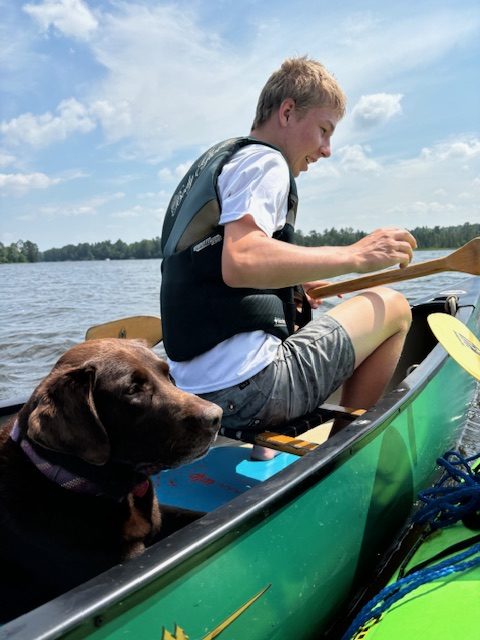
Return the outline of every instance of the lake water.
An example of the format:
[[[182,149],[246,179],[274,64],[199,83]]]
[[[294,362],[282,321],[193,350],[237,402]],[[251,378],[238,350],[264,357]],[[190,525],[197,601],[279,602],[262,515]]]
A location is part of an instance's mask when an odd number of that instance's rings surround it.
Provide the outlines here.
[[[131,315],[159,315],[160,260],[126,260],[121,261],[66,262],[0,265],[0,400],[28,396],[39,380],[47,374],[60,355],[70,347],[83,340],[87,329],[93,325]],[[393,285],[412,301],[446,287],[468,276],[467,274],[445,273]],[[443,256],[447,251],[421,252],[416,253],[415,262]],[[323,311],[337,303],[337,299],[328,299],[322,306]],[[161,345],[154,349],[163,356]]]

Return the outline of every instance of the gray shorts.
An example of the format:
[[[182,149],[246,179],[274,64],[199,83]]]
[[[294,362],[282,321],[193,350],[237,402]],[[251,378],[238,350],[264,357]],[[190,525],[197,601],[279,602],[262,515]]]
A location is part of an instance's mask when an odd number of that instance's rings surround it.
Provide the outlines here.
[[[221,406],[224,412],[221,425],[231,428],[255,428],[260,430],[284,423],[313,411],[352,374],[354,369],[355,355],[351,339],[343,327],[331,316],[323,314],[313,320],[282,343],[279,347],[274,361],[259,373],[238,385],[214,392],[199,395]]]

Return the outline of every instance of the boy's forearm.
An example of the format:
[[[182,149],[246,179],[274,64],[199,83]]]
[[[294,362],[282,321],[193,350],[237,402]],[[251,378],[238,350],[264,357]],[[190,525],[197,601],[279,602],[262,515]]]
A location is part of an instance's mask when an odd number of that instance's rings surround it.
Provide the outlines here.
[[[255,223],[251,216],[247,216],[225,226],[224,244],[222,256],[222,275],[226,284],[232,287],[277,288],[299,284],[313,280],[322,280],[351,273],[366,273],[396,265],[405,266],[409,264],[416,246],[415,238],[406,230],[397,227],[378,229],[352,245],[339,247],[303,247],[273,239],[264,233]]]
[[[222,272],[225,283],[232,287],[277,288],[299,284],[310,281],[327,279],[356,271],[356,265],[353,253],[349,247],[306,247],[289,244],[267,237],[260,232],[255,238],[250,237],[247,243],[240,241],[229,243],[227,239],[224,248],[222,262]]]

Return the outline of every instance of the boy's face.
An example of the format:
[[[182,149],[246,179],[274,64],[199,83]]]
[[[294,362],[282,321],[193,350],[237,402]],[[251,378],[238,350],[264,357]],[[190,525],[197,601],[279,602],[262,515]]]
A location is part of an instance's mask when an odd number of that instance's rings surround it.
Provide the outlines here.
[[[299,111],[293,107],[290,112],[286,113],[282,150],[294,176],[298,176],[300,172],[307,171],[310,164],[323,157],[331,156],[330,139],[340,118],[332,107],[313,107],[305,111]]]

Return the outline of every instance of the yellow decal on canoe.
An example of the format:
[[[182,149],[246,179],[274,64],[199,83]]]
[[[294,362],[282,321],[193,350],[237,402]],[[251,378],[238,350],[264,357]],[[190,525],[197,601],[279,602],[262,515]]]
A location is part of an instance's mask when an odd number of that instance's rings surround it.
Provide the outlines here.
[[[163,631],[162,640],[188,640],[188,636],[187,636],[182,628],[175,624],[175,628],[173,636],[168,630],[164,629]]]
[[[221,633],[241,615],[253,604],[270,588],[271,584],[269,584],[257,594],[250,599],[243,605],[234,612],[214,629],[206,635],[202,637],[202,640],[213,640],[218,637]],[[164,628],[162,638],[161,640],[188,640],[188,636],[183,629],[176,624],[173,636],[169,631]]]

